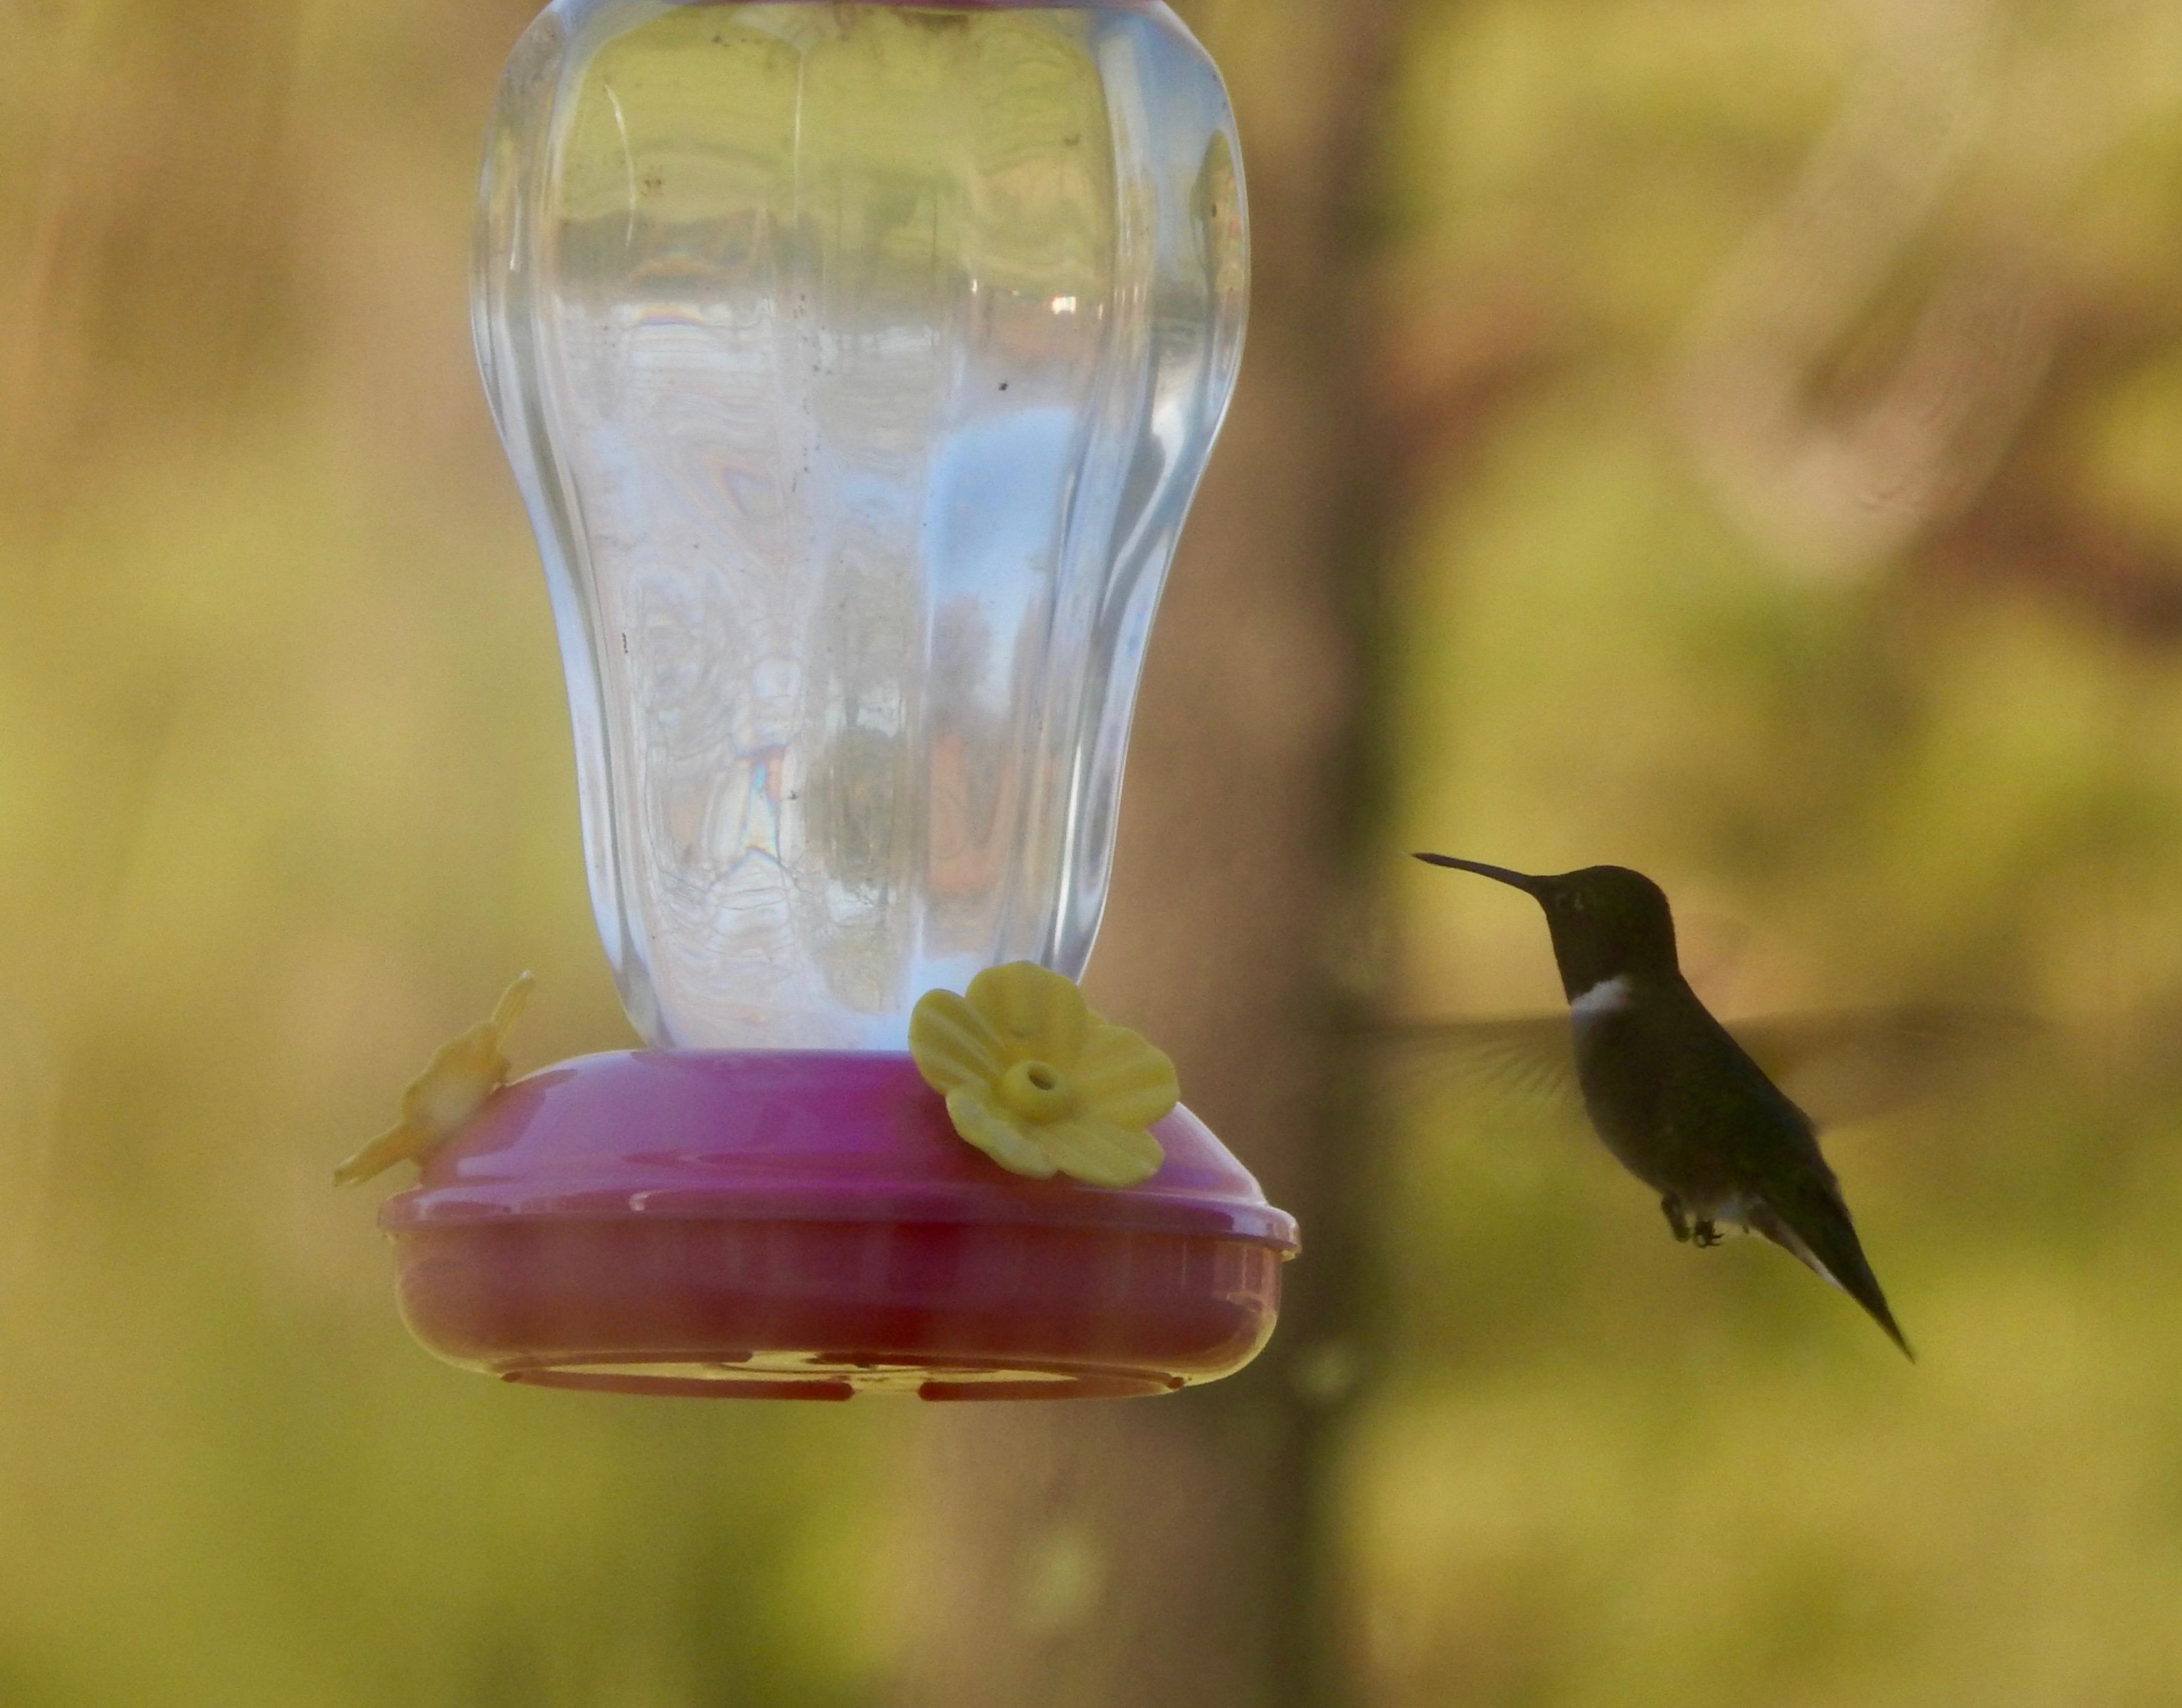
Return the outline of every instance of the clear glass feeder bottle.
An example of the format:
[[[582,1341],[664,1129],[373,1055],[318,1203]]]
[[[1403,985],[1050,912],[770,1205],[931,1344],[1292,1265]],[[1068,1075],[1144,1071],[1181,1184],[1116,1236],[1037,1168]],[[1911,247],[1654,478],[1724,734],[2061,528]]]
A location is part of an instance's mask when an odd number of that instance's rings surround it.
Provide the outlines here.
[[[486,388],[545,557],[572,703],[590,889],[629,1018],[653,1048],[566,1062],[505,1088],[385,1210],[412,1328],[442,1356],[515,1380],[640,1391],[829,1399],[889,1387],[939,1400],[1157,1393],[1238,1368],[1270,1334],[1295,1227],[1187,1109],[1154,1123],[1166,1159],[1151,1180],[1120,1190],[1010,1175],[961,1142],[904,1050],[917,997],[1016,959],[1079,975],[1105,901],[1132,701],[1161,581],[1234,380],[1247,299],[1247,231],[1231,114],[1211,61],[1158,0],[927,7],[844,0],[555,0],[525,33],[507,69],[485,175],[473,301]]]
[[[483,191],[474,324],[488,389],[546,557],[572,697],[590,885],[599,926],[633,1023],[662,1047],[901,1049],[916,997],[1015,958],[1081,974],[1105,893],[1131,702],[1160,582],[1235,377],[1247,300],[1246,237],[1231,116],[1216,69],[1164,5],[957,6],[562,0],[531,26],[507,69]]]

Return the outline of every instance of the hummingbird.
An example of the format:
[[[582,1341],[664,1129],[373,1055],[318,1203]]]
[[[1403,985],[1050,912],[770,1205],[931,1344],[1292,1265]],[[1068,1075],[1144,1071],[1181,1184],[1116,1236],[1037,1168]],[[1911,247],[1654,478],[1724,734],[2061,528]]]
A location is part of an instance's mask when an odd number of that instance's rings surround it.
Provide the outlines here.
[[[1914,1356],[1864,1254],[1840,1185],[1819,1149],[1816,1123],[1785,1095],[1699,1000],[1681,972],[1670,902],[1656,883],[1632,869],[1605,864],[1552,875],[1536,875],[1427,851],[1415,857],[1427,863],[1478,873],[1529,893],[1543,908],[1570,1017],[1577,1079],[1587,1115],[1600,1139],[1627,1170],[1657,1193],[1675,1239],[1704,1248],[1719,1243],[1721,1224],[1740,1225],[1780,1246],[1861,1305],[1906,1356]]]

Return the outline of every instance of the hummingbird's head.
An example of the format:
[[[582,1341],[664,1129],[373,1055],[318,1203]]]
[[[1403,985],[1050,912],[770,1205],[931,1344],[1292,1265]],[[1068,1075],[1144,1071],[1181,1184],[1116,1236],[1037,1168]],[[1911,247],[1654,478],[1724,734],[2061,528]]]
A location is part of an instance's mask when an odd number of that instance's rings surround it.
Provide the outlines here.
[[[1429,863],[1476,873],[1526,891],[1539,901],[1546,915],[1565,994],[1572,999],[1604,980],[1626,974],[1667,977],[1678,970],[1671,912],[1665,894],[1650,879],[1630,868],[1609,865],[1590,867],[1559,874],[1532,875],[1444,855],[1421,852],[1415,857]]]

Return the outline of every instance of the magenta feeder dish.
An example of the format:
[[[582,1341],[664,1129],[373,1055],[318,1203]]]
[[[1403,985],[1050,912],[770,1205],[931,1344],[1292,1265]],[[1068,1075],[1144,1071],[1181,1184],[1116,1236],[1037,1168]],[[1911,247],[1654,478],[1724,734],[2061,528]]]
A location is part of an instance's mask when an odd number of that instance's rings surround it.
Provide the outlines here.
[[[1180,1108],[1154,1126],[1166,1160],[1149,1182],[1115,1191],[1008,1174],[963,1142],[906,1056],[881,1053],[635,1051],[578,1058],[510,1084],[384,1213],[398,1245],[402,1308],[414,1334],[443,1358],[515,1381],[617,1391],[843,1400],[861,1388],[950,1399],[1113,1396],[1159,1393],[1227,1373],[1253,1356],[1274,1325],[1281,1261],[1295,1249],[1294,1228],[1196,1118]]]
[[[1133,1185],[1027,1178],[966,1142],[906,1051],[917,999],[1016,962],[1079,978],[1105,903],[1131,707],[1161,581],[1235,379],[1248,295],[1245,208],[1232,117],[1216,69],[1165,5],[555,0],[522,36],[504,75],[482,186],[472,311],[483,378],[543,557],[569,690],[589,881],[598,927],[642,1049],[565,1062],[502,1088],[385,1207],[406,1318],[424,1345],[457,1364],[533,1384],[677,1395],[835,1400],[867,1389],[943,1400],[1153,1395],[1232,1372],[1271,1334],[1295,1225],[1184,1107],[1150,1123],[1165,1160]]]

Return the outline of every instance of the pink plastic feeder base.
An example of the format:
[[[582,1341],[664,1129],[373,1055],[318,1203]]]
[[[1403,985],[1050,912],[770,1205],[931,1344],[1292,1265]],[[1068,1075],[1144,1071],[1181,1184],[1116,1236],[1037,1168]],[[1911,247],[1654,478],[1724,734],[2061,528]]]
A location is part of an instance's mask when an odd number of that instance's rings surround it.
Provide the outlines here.
[[[628,1392],[750,1398],[847,1399],[860,1391],[911,1392],[931,1400],[1104,1397],[1160,1393],[1232,1372],[1264,1345],[1277,1315],[1280,1263],[1296,1250],[1295,1227],[1197,1118],[1181,1107],[1154,1127],[1167,1160],[1152,1180],[1121,1190],[1012,1176],[961,1141],[906,1055],[638,1051],[578,1058],[509,1085],[381,1216],[396,1245],[402,1312],[418,1339],[441,1357],[517,1382]]]

